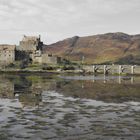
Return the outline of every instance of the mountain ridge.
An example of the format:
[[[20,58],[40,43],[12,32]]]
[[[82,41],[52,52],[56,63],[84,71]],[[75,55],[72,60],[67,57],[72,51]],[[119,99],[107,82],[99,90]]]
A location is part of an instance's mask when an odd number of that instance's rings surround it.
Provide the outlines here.
[[[111,33],[101,34],[90,36],[81,37],[77,36],[65,39],[49,45],[45,45],[44,50],[45,52],[50,53],[63,57],[72,61],[82,61],[83,56],[85,57],[84,62],[88,64],[92,64],[113,63],[140,64],[140,34],[132,35],[126,34],[121,32],[117,32],[115,33]]]

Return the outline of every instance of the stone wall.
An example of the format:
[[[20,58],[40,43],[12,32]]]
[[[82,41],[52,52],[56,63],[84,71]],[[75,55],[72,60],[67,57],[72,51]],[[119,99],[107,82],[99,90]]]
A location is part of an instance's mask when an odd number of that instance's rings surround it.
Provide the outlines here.
[[[35,42],[28,42],[20,41],[20,45],[18,49],[21,51],[35,51],[36,49],[37,43]]]
[[[42,63],[42,54],[41,50],[37,50],[35,51],[31,54],[30,55],[31,58],[33,63]]]
[[[0,45],[0,64],[5,64],[3,65],[13,63],[15,60],[15,47],[17,46],[13,45]]]
[[[57,64],[61,62],[61,58],[59,57],[47,54],[42,54],[42,63],[47,64]]]
[[[34,57],[33,62],[36,63],[40,63],[41,65],[42,61],[42,56],[36,56],[38,57]]]

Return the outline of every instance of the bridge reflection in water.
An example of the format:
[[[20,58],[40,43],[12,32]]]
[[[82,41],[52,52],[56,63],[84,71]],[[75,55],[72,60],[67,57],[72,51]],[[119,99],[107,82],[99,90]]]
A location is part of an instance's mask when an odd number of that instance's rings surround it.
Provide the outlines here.
[[[49,91],[55,91],[66,96],[70,96],[80,98],[86,98],[100,100],[108,102],[112,101],[118,102],[123,101],[120,99],[135,100],[139,100],[140,94],[139,96],[140,87],[139,85],[140,81],[140,77],[128,76],[107,76],[103,75],[95,76],[63,76],[56,76],[56,78],[50,78],[42,76],[22,75],[1,75],[0,78],[0,98],[6,98],[11,99],[18,98],[18,100],[22,103],[23,107],[28,106],[39,106],[42,102],[42,93]]]
[[[85,76],[79,75],[81,76],[61,76],[59,77],[64,79],[71,80],[92,80],[93,82],[97,82],[99,81],[105,83],[115,83],[113,84],[117,83],[115,84],[120,83],[118,84],[125,83],[132,83],[130,84],[138,83],[140,82],[140,78],[135,76],[124,76],[118,75],[120,76],[113,76],[101,75],[95,76],[97,75],[89,76]]]

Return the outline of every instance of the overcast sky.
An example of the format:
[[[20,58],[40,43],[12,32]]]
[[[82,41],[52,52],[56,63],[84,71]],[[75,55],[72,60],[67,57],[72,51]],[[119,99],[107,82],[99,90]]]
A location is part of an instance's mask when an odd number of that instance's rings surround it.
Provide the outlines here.
[[[123,32],[131,34],[140,34],[140,0],[0,0],[0,43],[7,43],[18,44],[18,41],[21,40],[24,34],[29,35],[37,35],[41,34],[43,39],[44,43],[49,44],[65,38],[71,37],[76,35],[80,36],[84,36],[110,32]]]

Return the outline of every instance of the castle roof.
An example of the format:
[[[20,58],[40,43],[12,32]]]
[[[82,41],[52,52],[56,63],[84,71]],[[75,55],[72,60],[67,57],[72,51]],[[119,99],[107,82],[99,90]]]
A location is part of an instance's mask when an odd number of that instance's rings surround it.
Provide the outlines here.
[[[16,47],[16,45],[12,45],[2,44],[0,46],[0,51],[5,50],[11,50],[12,51],[13,50],[14,51]]]

